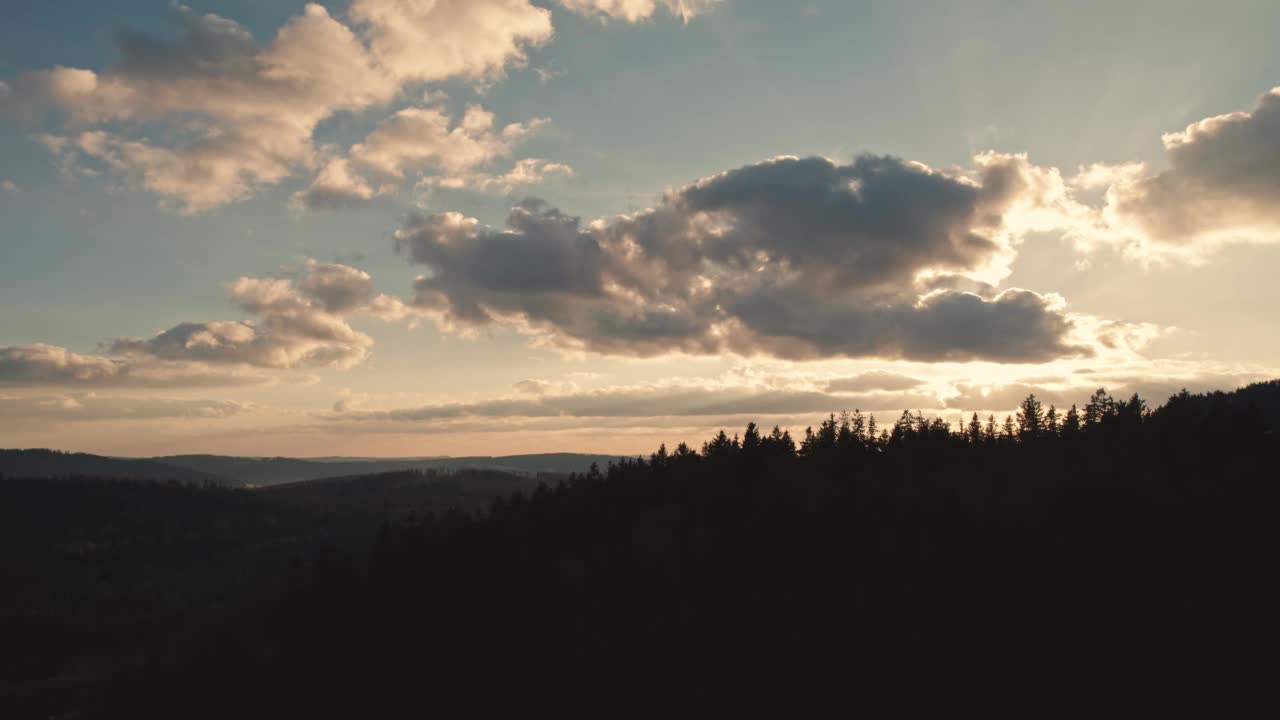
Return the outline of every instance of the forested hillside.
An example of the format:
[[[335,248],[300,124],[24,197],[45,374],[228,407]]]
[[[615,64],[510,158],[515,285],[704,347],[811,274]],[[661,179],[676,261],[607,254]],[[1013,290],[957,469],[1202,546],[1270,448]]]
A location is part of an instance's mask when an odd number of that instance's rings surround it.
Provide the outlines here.
[[[1272,670],[1280,660],[1278,464],[1271,383],[1231,394],[1177,396],[1153,413],[1139,397],[1117,400],[1100,391],[1084,408],[1047,409],[1030,397],[1008,422],[976,417],[960,430],[907,413],[878,431],[861,413],[829,419],[797,439],[780,430],[716,436],[697,450],[681,445],[494,502],[488,513],[446,512],[384,527],[371,554],[313,566],[282,589],[228,615],[209,634],[115,688],[109,704],[120,716],[253,717],[935,717],[989,715],[1046,718],[1115,717],[1246,717],[1271,699]]]
[[[1,718],[96,717],[103,692],[132,677],[135,667],[150,670],[186,653],[186,644],[239,608],[250,608],[280,592],[316,564],[365,557],[383,524],[451,511],[478,513],[497,497],[533,487],[536,479],[488,471],[427,471],[341,478],[253,491],[216,485],[89,477],[0,478],[0,567],[5,568],[6,585],[0,595],[0,706]]]

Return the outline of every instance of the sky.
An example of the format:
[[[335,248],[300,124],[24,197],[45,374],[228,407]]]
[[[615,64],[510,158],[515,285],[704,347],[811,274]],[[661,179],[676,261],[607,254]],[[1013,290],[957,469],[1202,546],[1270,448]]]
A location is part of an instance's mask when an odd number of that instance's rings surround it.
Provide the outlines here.
[[[890,424],[905,408],[957,422],[974,412],[1003,418],[1028,392],[1063,409],[1101,387],[1158,404],[1179,389],[1226,389],[1280,376],[1280,312],[1274,282],[1280,259],[1280,61],[1273,48],[1280,3],[1152,1],[520,0],[225,0],[217,2],[6,0],[0,7],[0,444],[137,456],[185,453],[312,456],[487,455],[567,451],[636,454],[756,423],[800,431],[831,413],[858,409]]]

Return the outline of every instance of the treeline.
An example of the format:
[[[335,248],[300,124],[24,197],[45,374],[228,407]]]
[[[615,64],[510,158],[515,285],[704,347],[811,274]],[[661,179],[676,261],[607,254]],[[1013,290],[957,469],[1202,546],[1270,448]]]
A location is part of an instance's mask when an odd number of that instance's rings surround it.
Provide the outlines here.
[[[782,430],[716,436],[696,451],[683,445],[502,498],[483,513],[454,510],[384,527],[371,554],[320,563],[281,593],[263,594],[181,655],[144,669],[135,685],[117,686],[109,704],[120,716],[251,717],[928,717],[985,715],[1047,718],[1244,716],[1270,700],[1273,668],[1280,666],[1278,445],[1275,436],[1275,383],[1230,394],[1177,396],[1155,411],[1137,398],[1114,400],[1101,392],[1077,412],[1043,408],[1031,397],[1007,425],[979,418],[976,431],[909,414],[877,431],[858,414],[829,418],[797,442]]]
[[[1125,399],[1115,399],[1103,388],[1096,390],[1082,410],[1073,405],[1062,412],[1052,404],[1046,408],[1033,393],[1021,402],[1017,412],[1000,421],[991,413],[984,419],[974,412],[967,423],[957,428],[943,419],[905,411],[889,426],[880,425],[873,414],[865,415],[859,411],[828,416],[816,429],[808,427],[799,442],[777,426],[767,435],[750,422],[741,436],[730,437],[723,431],[702,445],[700,454],[682,442],[670,455],[664,445],[648,461],[660,464],[674,458],[684,462],[696,457],[713,461],[741,455],[748,460],[804,459],[821,461],[836,457],[850,458],[866,452],[906,451],[918,452],[950,447],[992,448],[1025,445],[1044,447],[1055,443],[1100,442],[1180,442],[1191,438],[1216,444],[1255,443],[1273,432],[1280,401],[1280,380],[1252,385],[1234,394],[1193,395],[1184,389],[1155,411],[1136,393]]]

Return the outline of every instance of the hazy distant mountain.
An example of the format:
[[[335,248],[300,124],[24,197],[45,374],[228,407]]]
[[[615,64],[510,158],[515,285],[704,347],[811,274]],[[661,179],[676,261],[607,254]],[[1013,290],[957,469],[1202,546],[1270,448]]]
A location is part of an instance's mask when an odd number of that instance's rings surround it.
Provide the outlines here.
[[[359,456],[329,456],[297,458],[297,459],[315,462],[401,462],[413,462],[442,459],[448,458],[448,456],[438,455],[433,456],[418,456],[386,458]]]
[[[246,485],[266,486],[326,478],[428,469],[448,470],[469,469],[499,470],[521,474],[586,472],[593,462],[603,467],[618,460],[616,456],[557,453],[533,455],[517,455],[501,457],[479,457],[404,459],[339,459],[254,458],[208,455],[188,455],[153,458],[161,462],[227,478]]]
[[[594,462],[603,470],[610,464],[618,462],[622,456],[564,453],[549,453],[545,454],[517,455],[490,457],[482,456],[433,459],[425,462],[424,466],[428,468],[445,469],[488,469],[530,474],[543,473],[554,473],[565,474],[573,472],[580,473],[586,472]]]
[[[0,475],[12,477],[63,477],[75,475],[150,480],[174,480],[199,483],[210,482],[225,485],[269,486],[320,479],[416,470],[495,470],[524,475],[544,473],[564,474],[586,472],[593,462],[604,468],[620,459],[615,456],[562,453],[497,457],[423,458],[414,459],[334,458],[313,459],[240,457],[212,455],[187,455],[137,459],[120,458],[45,450],[0,450]]]
[[[90,476],[94,477],[164,481],[172,480],[189,483],[237,484],[227,479],[195,468],[173,465],[150,459],[132,459],[114,458],[81,453],[68,453],[44,449],[0,450],[0,476],[33,478],[50,477]]]

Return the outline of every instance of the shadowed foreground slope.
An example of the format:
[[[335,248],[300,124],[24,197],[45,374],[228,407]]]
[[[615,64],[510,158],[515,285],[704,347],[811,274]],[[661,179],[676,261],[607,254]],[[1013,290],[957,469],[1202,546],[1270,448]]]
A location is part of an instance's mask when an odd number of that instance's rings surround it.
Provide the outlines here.
[[[103,692],[136,671],[144,678],[186,652],[189,645],[236,613],[274,594],[326,557],[365,556],[384,522],[455,509],[477,512],[498,496],[533,488],[536,479],[488,471],[409,472],[326,480],[254,491],[209,484],[200,485],[107,478],[0,478],[0,565],[5,571],[4,591],[0,593],[0,718],[94,717]]]

